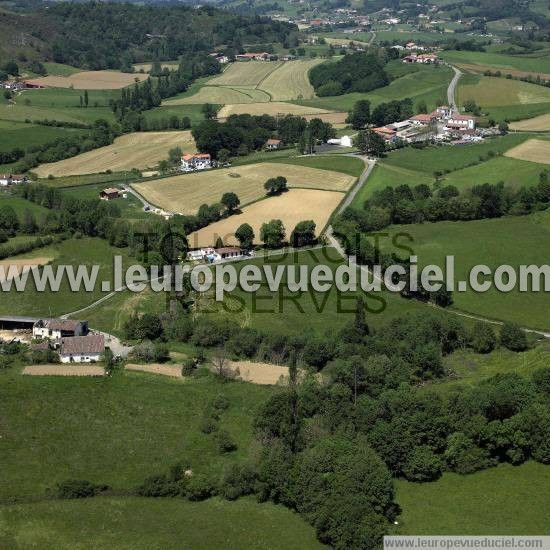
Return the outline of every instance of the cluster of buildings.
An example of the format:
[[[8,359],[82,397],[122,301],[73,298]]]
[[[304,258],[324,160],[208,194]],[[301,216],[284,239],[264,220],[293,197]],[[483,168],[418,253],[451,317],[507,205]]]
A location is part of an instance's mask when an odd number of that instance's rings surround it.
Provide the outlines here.
[[[437,55],[433,53],[423,54],[416,54],[414,53],[403,57],[403,63],[411,63],[434,64],[439,64],[440,60]]]
[[[475,134],[476,122],[473,116],[454,113],[449,106],[439,106],[432,113],[416,115],[406,120],[373,129],[373,131],[383,138],[386,143],[392,144],[400,140],[411,143],[433,139],[445,140],[451,138],[467,139]]]
[[[25,89],[41,89],[46,87],[38,81],[26,80],[27,81],[21,80],[17,80],[15,81],[7,81],[0,83],[0,85],[3,89],[13,91],[19,91]]]
[[[87,321],[53,318],[38,318],[10,316],[0,318],[0,328],[7,330],[20,330],[32,333],[32,338],[39,341],[31,346],[33,350],[53,350],[57,352],[62,363],[89,363],[101,361],[106,350],[104,334],[90,332]]]
[[[6,186],[19,184],[26,183],[28,180],[27,176],[23,174],[0,174],[0,186]]]
[[[237,54],[235,57],[236,61],[269,61],[276,60],[278,56],[265,52],[256,52],[254,53],[249,53]]]

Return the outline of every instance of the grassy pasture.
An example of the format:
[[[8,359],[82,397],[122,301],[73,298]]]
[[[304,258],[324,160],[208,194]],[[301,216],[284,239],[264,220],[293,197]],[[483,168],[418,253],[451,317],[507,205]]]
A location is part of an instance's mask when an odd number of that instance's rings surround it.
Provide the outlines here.
[[[286,158],[274,159],[273,162],[287,164],[292,164],[331,171],[337,171],[355,177],[359,177],[365,168],[365,164],[360,158],[340,155],[319,155],[317,156],[303,156]]]
[[[272,116],[291,114],[301,116],[309,115],[323,117],[320,115],[333,115],[328,110],[307,106],[297,105],[292,103],[280,102],[266,102],[264,103],[236,104],[226,104],[218,113],[218,118],[224,118],[234,114],[246,114],[257,115],[268,114]]]
[[[29,210],[35,217],[39,217],[47,213],[47,209],[35,203],[20,197],[14,196],[5,192],[0,192],[0,208],[5,205],[10,205],[21,220],[25,210]]]
[[[411,535],[548,535],[548,510],[550,506],[550,493],[547,489],[550,485],[550,467],[534,462],[529,462],[519,466],[506,464],[470,475],[463,476],[446,472],[440,480],[430,483],[414,483],[401,480],[397,480],[397,500],[403,510],[396,533]]]
[[[143,114],[148,123],[157,120],[167,119],[174,116],[179,118],[180,120],[184,117],[188,117],[190,119],[192,126],[204,121],[204,116],[201,110],[202,106],[203,105],[197,104],[190,105],[187,104],[183,105],[161,106],[145,112]]]
[[[194,472],[220,473],[225,465],[247,455],[252,436],[252,418],[259,405],[277,389],[236,382],[225,384],[209,376],[182,381],[140,373],[121,372],[108,379],[21,376],[17,367],[1,375],[2,402],[5,415],[0,443],[5,474],[0,481],[0,501],[44,496],[45,489],[65,479],[85,479],[106,483],[119,490],[132,489],[150,475],[164,471],[171,465],[181,460],[188,461]],[[219,455],[214,439],[199,431],[201,414],[208,402],[222,392],[230,400],[230,407],[222,416],[221,424],[237,443],[239,449],[228,455]]]
[[[209,85],[218,86],[257,87],[268,75],[283,65],[283,62],[277,62],[250,61],[248,62],[237,62],[229,64],[223,72],[209,81]]]
[[[159,161],[167,158],[169,149],[179,146],[184,152],[195,152],[196,148],[190,131],[169,131],[165,132],[138,132],[124,135],[117,138],[113,144],[86,152],[76,156],[53,163],[43,164],[33,170],[39,177],[56,176],[63,176],[103,172],[107,170],[118,171],[130,170],[134,168],[142,169],[154,167]]]
[[[550,212],[546,211],[524,216],[520,216],[462,222],[442,222],[400,226],[396,226],[387,230],[391,234],[406,232],[411,238],[410,246],[418,257],[419,266],[433,264],[445,269],[445,256],[453,255],[455,259],[455,281],[468,281],[468,275],[473,266],[482,264],[488,266],[494,271],[498,266],[506,264],[514,267],[519,275],[519,265],[540,265],[544,263],[541,259],[547,257],[550,252]],[[550,299],[545,292],[520,292],[518,288],[506,293],[500,292],[494,287],[483,293],[474,292],[468,284],[466,292],[455,291],[453,295],[454,307],[471,313],[498,320],[515,322],[529,328],[542,329],[550,329],[547,312],[550,305]],[[388,251],[400,253],[385,242]]]
[[[510,128],[514,130],[525,131],[550,131],[550,112],[549,114],[545,114],[524,120],[519,120],[521,121],[511,123]]]
[[[509,150],[504,154],[507,156],[516,159],[538,163],[550,164],[550,140],[531,139]]]
[[[290,550],[305,550],[323,548],[316,540],[314,529],[308,525],[296,514],[286,508],[269,503],[259,504],[252,499],[243,499],[233,502],[216,499],[195,503],[180,499],[114,498],[110,497],[73,501],[62,501],[20,505],[0,509],[0,545],[7,548],[16,545],[20,547],[39,547],[46,550],[75,548],[101,550],[109,550],[113,548],[133,548],[137,550],[149,550],[153,548],[174,549],[181,548],[184,539],[186,549],[195,550],[207,548],[248,548],[256,550],[274,550],[281,547]]]
[[[48,76],[35,79],[32,81],[48,87],[63,88],[73,88],[77,90],[93,89],[100,90],[120,89],[133,84],[136,80],[141,81],[148,79],[148,75],[137,73],[124,73],[116,71],[85,71],[63,76]]]
[[[80,109],[80,97],[83,96],[83,91],[69,88],[46,88],[44,89],[28,89],[23,91],[17,99],[18,103],[24,103],[27,99],[32,106],[48,108],[68,107]],[[109,107],[109,100],[119,98],[120,92],[116,90],[91,90],[88,92],[89,102],[89,108],[82,108],[82,112],[96,107]]]
[[[354,178],[343,173],[289,164],[279,164],[265,162],[212,171],[193,173],[133,184],[134,188],[150,202],[168,210],[193,215],[203,203],[210,204],[219,201],[224,192],[234,191],[239,196],[242,206],[265,197],[264,183],[269,178],[281,175],[287,178],[289,187],[296,187],[344,192],[352,185]],[[231,176],[237,173],[239,177]]]
[[[282,221],[288,237],[298,222],[305,220],[315,220],[318,234],[323,230],[333,212],[344,197],[344,193],[332,191],[322,191],[315,189],[291,189],[281,195],[260,200],[242,208],[242,212],[214,223],[193,233],[189,236],[190,246],[194,248],[210,246],[214,246],[219,235],[226,246],[238,244],[234,234],[240,224],[247,223],[251,225],[256,237],[255,241],[260,243],[260,229],[262,224],[276,218]]]
[[[81,69],[64,64],[57,63],[53,62],[44,62],[43,64],[47,71],[48,75],[57,76],[69,76],[73,74],[77,73],[81,71]]]
[[[464,84],[459,84],[458,91],[459,103],[463,103],[465,100],[472,99],[483,108],[497,106],[507,106],[521,104],[545,103],[550,102],[550,89],[545,87],[520,81],[503,78],[481,76],[476,78],[477,82]]]

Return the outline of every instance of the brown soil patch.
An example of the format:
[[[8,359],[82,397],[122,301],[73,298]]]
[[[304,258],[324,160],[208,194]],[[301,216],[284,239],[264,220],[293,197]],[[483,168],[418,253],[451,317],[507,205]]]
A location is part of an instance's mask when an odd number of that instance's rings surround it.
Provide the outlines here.
[[[23,369],[22,374],[26,375],[41,376],[104,376],[105,372],[104,367],[95,365],[50,364],[46,364],[42,365],[36,365],[28,366]]]
[[[3,267],[4,273],[0,270],[0,283],[7,280],[11,277],[8,277],[10,266],[14,266],[16,269],[18,274],[22,272],[28,271],[38,266],[47,264],[54,259],[50,257],[38,257],[31,259],[6,259],[0,261],[0,267]]]
[[[285,385],[288,381],[288,367],[284,366],[275,365],[267,363],[261,363],[242,361],[231,362],[230,366],[233,371],[238,373],[242,380],[262,385],[273,385],[281,383]]]
[[[177,378],[182,378],[181,373],[181,365],[148,364],[126,364],[124,369],[131,371],[136,371],[149,373],[162,375]]]
[[[140,81],[146,80],[149,75],[138,73],[124,73],[116,71],[87,71],[83,72],[79,72],[69,76],[50,76],[34,79],[32,82],[48,87],[69,88],[73,87],[74,89],[83,90],[119,89],[134,84],[136,78]]]
[[[511,123],[510,128],[514,130],[529,131],[550,131],[550,114],[544,114],[539,116]]]
[[[521,160],[545,164],[550,164],[550,141],[531,139],[505,152],[504,155],[513,158]]]

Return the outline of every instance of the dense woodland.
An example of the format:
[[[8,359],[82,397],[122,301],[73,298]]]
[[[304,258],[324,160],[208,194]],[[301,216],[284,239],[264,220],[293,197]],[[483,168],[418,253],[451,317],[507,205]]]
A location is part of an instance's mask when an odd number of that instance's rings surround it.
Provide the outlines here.
[[[43,61],[53,61],[92,70],[105,69],[131,70],[132,63],[154,59],[171,60],[198,52],[208,52],[221,44],[240,52],[244,44],[252,44],[287,41],[299,32],[294,25],[256,16],[246,17],[232,14],[210,7],[199,8],[177,5],[146,6],[118,3],[88,2],[84,3],[60,2],[51,4],[33,6],[25,16],[2,14],[0,23],[30,34],[29,44],[35,47],[35,57]]]

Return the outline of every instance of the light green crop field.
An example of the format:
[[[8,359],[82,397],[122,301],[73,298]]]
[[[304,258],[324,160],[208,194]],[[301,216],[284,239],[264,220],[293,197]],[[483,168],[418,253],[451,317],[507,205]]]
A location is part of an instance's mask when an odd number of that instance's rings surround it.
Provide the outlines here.
[[[524,216],[514,216],[465,222],[444,222],[397,226],[388,230],[390,234],[405,232],[412,238],[410,245],[421,266],[436,264],[445,272],[445,256],[454,255],[456,281],[468,281],[468,273],[475,265],[486,265],[494,271],[500,264],[513,266],[519,276],[519,265],[542,265],[541,259],[550,255],[550,210]],[[520,292],[518,288],[505,293],[492,288],[485,293],[474,292],[469,285],[466,292],[453,292],[454,307],[471,313],[498,320],[514,322],[526,327],[545,330],[550,329],[550,322],[547,313],[550,303],[550,297],[544,292]],[[385,246],[386,250],[391,251],[391,246]]]
[[[343,111],[350,111],[358,100],[365,99],[371,101],[371,108],[375,107],[380,103],[408,98],[412,99],[415,105],[422,101],[426,101],[429,109],[434,108],[438,102],[446,100],[446,91],[453,74],[451,69],[444,67],[423,67],[417,71],[411,72],[407,71],[399,76],[388,85],[368,93],[350,93],[339,96],[322,97],[309,100],[296,101],[294,102],[306,106]]]
[[[73,123],[91,123],[98,119],[105,119],[111,122],[115,121],[114,115],[111,109],[107,107],[95,107],[81,108],[76,106],[72,107],[65,107],[57,105],[44,107],[45,106],[34,106],[31,101],[31,105],[25,105],[23,96],[19,96],[16,104],[0,104],[0,119],[21,122],[47,119]]]
[[[440,53],[442,58],[454,64],[458,64],[471,69],[481,71],[488,69],[494,71],[499,70],[503,73],[508,73],[518,76],[525,75],[531,73],[550,74],[550,58],[543,53],[540,57],[530,57],[526,55],[508,55],[499,53],[489,52],[459,51],[445,51]]]
[[[52,62],[44,62],[43,64],[47,71],[48,75],[59,76],[69,76],[76,73],[81,72],[82,69],[70,66],[70,65],[63,64]]]
[[[458,95],[458,100],[460,104],[469,99],[473,99],[479,105],[483,108],[497,106],[507,106],[550,102],[550,89],[542,86],[511,79],[492,77],[478,76],[475,82],[462,84],[459,80]]]
[[[269,503],[259,504],[252,499],[240,499],[235,502],[213,499],[203,502],[191,502],[180,499],[150,499],[134,497],[120,498],[109,497],[74,501],[45,502],[0,508],[0,546],[5,548],[16,547],[22,548],[39,547],[44,550],[55,550],[73,548],[108,550],[115,548],[132,548],[136,550],[149,550],[153,548],[174,549],[185,548],[191,550],[210,548],[248,548],[252,550],[275,550],[281,548],[292,550],[305,550],[325,548],[316,539],[314,529],[306,524],[298,515],[283,507]]]
[[[85,378],[21,376],[19,366],[1,373],[0,380],[2,394],[3,424],[0,445],[4,473],[0,481],[0,502],[23,500],[44,497],[46,490],[67,479],[85,479],[98,483],[105,483],[117,490],[132,490],[151,475],[165,472],[177,462],[184,462],[196,473],[209,473],[216,479],[227,464],[247,456],[252,439],[252,419],[263,402],[278,389],[241,382],[226,383],[208,375],[182,380],[150,374],[121,371],[108,378]],[[227,430],[237,445],[236,452],[219,454],[215,439],[199,431],[202,414],[209,402],[220,393],[228,398],[230,406],[221,416],[220,426]]]
[[[249,87],[211,86],[203,86],[195,95],[177,99],[168,99],[163,102],[163,106],[171,106],[193,104],[202,104],[206,103],[217,104],[236,104],[249,103],[270,102],[270,96],[264,91]]]
[[[33,215],[39,219],[42,216],[48,213],[48,209],[28,200],[5,193],[0,193],[0,209],[5,205],[8,205],[12,207],[21,221],[24,211],[29,210]]]
[[[397,500],[403,509],[397,533],[411,535],[549,535],[548,511],[550,507],[550,467],[534,462],[529,462],[518,467],[506,464],[474,474],[462,476],[454,473],[445,473],[441,479],[435,482],[418,484],[401,480],[397,480]]]
[[[323,59],[312,59],[308,60],[301,60],[286,62],[276,70],[272,72],[260,83],[258,87],[268,93],[274,101],[284,101],[296,99],[306,99],[314,97],[315,93],[313,88],[309,81],[308,73],[311,68],[323,62]]]
[[[220,86],[256,87],[271,73],[283,65],[283,62],[277,62],[250,61],[248,62],[237,62],[229,64],[223,72],[209,81],[209,85]]]

